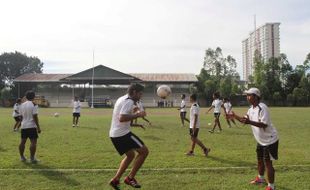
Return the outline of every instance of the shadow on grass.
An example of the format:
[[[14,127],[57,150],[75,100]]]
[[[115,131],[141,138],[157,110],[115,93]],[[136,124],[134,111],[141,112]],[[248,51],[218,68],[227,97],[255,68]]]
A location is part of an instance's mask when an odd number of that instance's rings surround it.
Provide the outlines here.
[[[215,161],[222,163],[227,164],[234,167],[256,167],[256,163],[244,161],[245,160],[232,160],[224,159],[219,157],[211,156],[213,155],[208,155],[208,157],[206,158],[208,158]]]
[[[94,130],[98,130],[98,128],[94,127],[89,127],[84,126],[80,127],[75,127],[79,129],[79,128],[82,129],[87,129]]]
[[[65,173],[60,171],[54,170],[48,166],[40,163],[36,164],[29,163],[25,163],[25,165],[32,169],[34,169],[34,171],[50,180],[59,182],[60,183],[70,186],[79,186],[80,184],[79,182],[74,179],[67,176],[68,174]]]
[[[161,141],[164,140],[158,137],[149,135],[145,135],[144,137],[143,135],[143,138],[156,141]],[[142,136],[142,135],[141,134],[141,136]]]
[[[3,148],[0,146],[0,152],[6,152],[7,150]]]

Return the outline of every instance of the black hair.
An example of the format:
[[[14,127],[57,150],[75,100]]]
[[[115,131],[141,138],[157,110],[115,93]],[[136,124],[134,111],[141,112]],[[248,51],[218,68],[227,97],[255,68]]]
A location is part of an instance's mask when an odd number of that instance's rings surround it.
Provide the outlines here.
[[[219,98],[220,97],[220,93],[219,92],[215,92],[214,94],[213,92],[213,95],[215,98]]]
[[[192,100],[197,101],[197,95],[195,94],[191,94],[190,97]]]
[[[182,94],[181,97],[183,99],[187,96],[184,94]]]
[[[144,90],[144,86],[139,83],[134,83],[129,86],[127,91],[129,95],[132,95],[134,91],[139,92],[143,91]]]
[[[31,91],[33,90],[28,90],[25,95],[27,100],[33,100],[35,97],[35,92]]]
[[[17,98],[16,101],[16,103],[20,103],[21,102],[21,98]]]

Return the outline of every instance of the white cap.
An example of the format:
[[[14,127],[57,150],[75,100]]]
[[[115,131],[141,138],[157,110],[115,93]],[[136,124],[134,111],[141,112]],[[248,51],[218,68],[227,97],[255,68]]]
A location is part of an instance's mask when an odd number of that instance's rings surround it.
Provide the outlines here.
[[[259,89],[257,88],[251,88],[245,91],[246,94],[254,94],[259,97],[261,97],[261,94]]]

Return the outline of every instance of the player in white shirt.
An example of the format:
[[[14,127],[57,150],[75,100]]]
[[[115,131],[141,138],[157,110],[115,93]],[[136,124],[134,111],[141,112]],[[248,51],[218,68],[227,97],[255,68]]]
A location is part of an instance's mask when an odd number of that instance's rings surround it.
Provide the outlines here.
[[[273,125],[271,121],[269,112],[268,108],[265,104],[260,102],[261,94],[258,88],[251,88],[246,91],[248,102],[252,105],[248,111],[246,116],[241,117],[233,113],[232,116],[242,123],[251,125],[252,131],[255,138],[257,142],[257,148],[256,148],[258,164],[258,175],[250,184],[261,184],[265,183],[264,176],[264,172],[266,168],[267,172],[268,185],[265,190],[275,190],[274,181],[275,171],[273,167],[272,161],[278,159],[278,148],[279,140],[277,131]]]
[[[231,114],[232,114],[232,104],[231,104],[229,99],[228,98],[224,98],[223,104],[225,111],[225,116]],[[226,120],[229,127],[230,128],[232,127],[230,121],[236,126],[237,126],[235,121],[234,118],[232,118],[226,117]]]
[[[214,109],[214,122],[213,129],[208,131],[211,133],[213,133],[217,125],[219,128],[218,132],[220,132],[222,131],[220,120],[221,108],[223,108],[224,109],[222,100],[218,99],[220,98],[220,96],[218,92],[215,92],[213,95],[213,101],[211,106],[208,110],[207,112],[208,114],[211,109]]]
[[[73,107],[73,123],[72,127],[77,127],[79,126],[78,121],[79,123],[79,119],[81,115],[80,116],[81,109],[81,105],[79,100],[78,97],[75,96],[74,98]]]
[[[16,121],[14,127],[13,126],[13,131],[16,131],[14,132],[18,131],[18,130],[21,125],[21,116],[20,112],[21,98],[19,98],[16,100],[16,104],[15,102],[12,115],[15,121]]]
[[[136,102],[134,110],[134,114],[136,112],[145,111],[145,109],[141,101],[142,100],[140,100]],[[135,118],[131,125],[132,126],[138,126],[143,128],[145,127],[141,124],[136,123],[138,122],[137,120],[139,119]],[[151,127],[152,125],[152,124],[146,117],[142,117],[143,120],[147,122]]]
[[[192,157],[194,154],[195,145],[198,144],[202,149],[205,156],[208,156],[209,151],[210,153],[210,148],[208,148],[198,139],[198,135],[200,126],[200,121],[199,114],[200,108],[198,103],[197,102],[197,96],[196,94],[192,94],[190,97],[191,106],[190,111],[190,124],[189,133],[191,137],[191,146],[190,151],[185,154]]]
[[[24,162],[26,161],[26,157],[24,156],[25,144],[28,138],[29,138],[31,143],[30,146],[30,161],[33,163],[37,163],[38,161],[35,157],[36,150],[37,144],[38,133],[42,132],[41,131],[39,124],[38,115],[38,106],[33,103],[33,100],[36,94],[32,91],[27,91],[26,93],[26,97],[27,101],[22,104],[21,103],[20,112],[22,117],[21,128],[21,141],[19,146],[20,160]]]
[[[185,102],[186,95],[184,94],[181,95],[181,100],[180,107],[177,109],[180,110],[180,117],[183,128],[184,126],[184,121],[187,121],[188,123],[190,122],[186,117],[186,100]]]
[[[120,179],[132,161],[134,161],[132,168],[128,175],[124,180],[125,184],[129,185],[135,188],[139,188],[142,186],[136,181],[135,176],[137,172],[142,165],[144,161],[147,157],[149,152],[147,147],[144,144],[142,140],[132,133],[130,129],[130,125],[131,121],[137,118],[146,116],[146,112],[142,111],[134,112],[135,104],[142,96],[144,88],[141,84],[131,84],[128,89],[128,94],[125,95],[119,98],[116,102],[113,110],[112,121],[110,130],[109,135],[114,146],[120,155],[126,154],[124,158],[121,162],[118,170],[114,177],[111,180],[109,184],[116,190],[120,190]],[[138,153],[136,157],[136,152]]]

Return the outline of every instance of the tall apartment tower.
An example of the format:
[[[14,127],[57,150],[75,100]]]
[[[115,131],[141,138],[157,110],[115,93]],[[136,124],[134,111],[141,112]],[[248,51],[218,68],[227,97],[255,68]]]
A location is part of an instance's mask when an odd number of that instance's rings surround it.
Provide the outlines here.
[[[252,32],[249,35],[249,37],[242,41],[243,66],[243,80],[248,81],[250,75],[252,75],[254,71],[254,59],[256,50],[261,55],[265,62],[266,61],[270,60],[268,59],[274,57],[279,57],[280,53],[280,38],[279,29],[280,23],[266,23],[266,24],[256,29]]]

